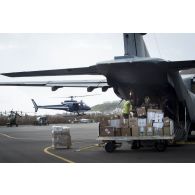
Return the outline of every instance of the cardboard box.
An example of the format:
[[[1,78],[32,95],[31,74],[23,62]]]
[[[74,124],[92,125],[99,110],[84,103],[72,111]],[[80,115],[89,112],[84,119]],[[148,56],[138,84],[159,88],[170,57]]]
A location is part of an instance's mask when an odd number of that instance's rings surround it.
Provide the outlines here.
[[[111,136],[109,137],[116,136],[121,136],[122,134],[121,129],[123,128],[117,128],[109,126],[105,126],[107,127],[100,127],[100,135],[98,135],[104,137]]]
[[[152,124],[155,119],[155,111],[152,109],[148,109],[147,116],[147,123],[151,125],[152,125]]]
[[[138,127],[146,127],[147,123],[146,122],[146,118],[138,118]]]
[[[100,122],[100,125],[103,126],[111,126],[109,124],[109,120],[107,120],[103,118]]]
[[[115,136],[115,128],[113,127],[108,126],[106,127],[101,127],[100,125],[100,130],[99,134],[101,135],[98,135],[104,137],[111,136]]]
[[[132,127],[130,126],[135,126],[136,125],[137,127],[138,123],[138,119],[136,118],[129,118],[129,126]]]
[[[154,122],[153,125],[154,128],[161,128],[162,129],[164,125],[164,123],[162,122]]]
[[[154,127],[154,136],[163,136],[163,128],[158,128]]]
[[[170,126],[166,126],[163,128],[163,132],[164,136],[170,136],[171,135],[170,130]]]
[[[129,119],[125,119],[124,117],[123,121],[122,126],[129,126]]]
[[[121,130],[122,132],[122,128],[116,128],[115,131],[115,136],[121,136],[122,134]]]
[[[151,126],[147,126],[147,130],[146,135],[149,136],[153,136],[153,127]]]
[[[109,126],[117,128],[121,128],[122,124],[122,123],[121,119],[114,119],[107,121],[109,122]]]
[[[147,122],[148,124],[152,124],[154,122],[152,121],[158,122],[162,122],[164,116],[164,112],[163,114],[162,110],[156,109],[148,109],[147,112]]]
[[[136,109],[137,113],[138,118],[139,117],[143,117],[146,116],[146,111],[145,107],[141,107]]]
[[[127,128],[122,128],[122,136],[131,136],[131,131],[129,127]]]
[[[163,122],[164,114],[161,110],[160,112],[156,112],[155,114],[155,118],[154,122],[158,123],[159,122]]]
[[[132,136],[136,136],[135,137],[139,136],[138,126],[136,125],[132,125],[131,130],[132,132]]]
[[[146,127],[138,127],[139,135],[141,136],[145,136],[146,134]]]
[[[170,121],[169,117],[165,117],[163,118],[164,126],[170,126]]]
[[[174,135],[174,121],[170,119],[170,135]]]

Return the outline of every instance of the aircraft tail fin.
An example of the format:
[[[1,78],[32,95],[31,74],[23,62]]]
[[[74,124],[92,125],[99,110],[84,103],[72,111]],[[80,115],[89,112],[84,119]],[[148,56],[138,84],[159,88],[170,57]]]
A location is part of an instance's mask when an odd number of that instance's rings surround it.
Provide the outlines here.
[[[34,100],[35,99],[31,99],[35,109],[35,112],[39,111],[38,110],[38,106]]]
[[[143,38],[143,36],[147,33],[124,33],[123,38],[124,36],[124,44],[125,56],[132,57],[150,57],[144,41]]]

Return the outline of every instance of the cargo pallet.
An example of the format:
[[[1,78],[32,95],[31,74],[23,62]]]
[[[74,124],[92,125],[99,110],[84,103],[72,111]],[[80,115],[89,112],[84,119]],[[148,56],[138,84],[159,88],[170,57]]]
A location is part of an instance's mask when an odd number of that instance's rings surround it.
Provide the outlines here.
[[[131,136],[112,136],[102,137],[100,136],[96,139],[104,144],[105,151],[109,153],[114,152],[115,149],[119,147],[121,147],[123,142],[128,142],[126,143],[132,144],[132,149],[138,149],[144,145],[144,143],[148,143],[149,142],[151,146],[154,146],[156,150],[160,152],[164,152],[166,150],[168,143],[174,141],[174,136],[135,136],[137,137]]]

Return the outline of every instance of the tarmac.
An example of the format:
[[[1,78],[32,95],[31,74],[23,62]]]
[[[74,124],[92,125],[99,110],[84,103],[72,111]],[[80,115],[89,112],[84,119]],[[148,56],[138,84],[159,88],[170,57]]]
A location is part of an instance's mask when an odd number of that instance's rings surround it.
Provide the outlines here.
[[[195,142],[189,142],[186,144],[181,144],[174,146],[169,146],[165,152],[157,152],[153,147],[146,148],[142,148],[138,150],[132,150],[129,144],[125,144],[120,148],[116,149],[116,151],[112,153],[105,152],[104,148],[98,145],[96,139],[98,136],[98,123],[91,123],[87,124],[57,124],[70,127],[70,132],[72,141],[72,145],[71,149],[60,149],[56,150],[51,147],[51,133],[53,125],[45,126],[30,126],[8,127],[0,127],[0,162],[3,163],[186,163],[184,162],[195,163]]]

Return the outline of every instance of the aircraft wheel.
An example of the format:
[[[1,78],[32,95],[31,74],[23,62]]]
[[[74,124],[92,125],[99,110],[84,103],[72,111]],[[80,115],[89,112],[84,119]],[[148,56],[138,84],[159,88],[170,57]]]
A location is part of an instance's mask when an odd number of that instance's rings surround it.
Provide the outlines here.
[[[107,142],[105,145],[105,151],[109,153],[111,153],[116,149],[115,142],[113,141],[109,141],[111,142]]]
[[[164,152],[166,150],[167,146],[167,142],[165,141],[161,141],[163,140],[156,142],[155,145],[155,149],[160,152]]]

